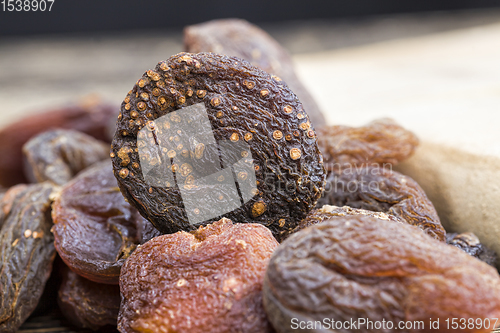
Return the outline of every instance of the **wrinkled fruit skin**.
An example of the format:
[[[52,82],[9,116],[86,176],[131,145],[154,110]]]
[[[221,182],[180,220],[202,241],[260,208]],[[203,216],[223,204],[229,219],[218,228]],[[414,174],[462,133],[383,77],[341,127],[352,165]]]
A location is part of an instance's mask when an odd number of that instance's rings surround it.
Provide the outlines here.
[[[349,168],[343,169],[338,172],[331,172],[328,177],[325,192],[318,203],[318,209],[324,205],[346,206],[395,215],[410,224],[419,227],[431,236],[439,240],[445,241],[446,234],[435,209],[423,190],[414,180],[409,177],[388,169],[377,167],[364,167],[360,168]]]
[[[34,137],[23,146],[23,153],[25,157],[25,173],[30,182],[38,182],[49,181],[57,185],[63,185],[70,180],[79,172],[97,162],[109,158],[109,145],[86,134],[71,130],[59,130],[61,129],[44,132]]]
[[[96,330],[107,325],[111,325],[116,326],[119,309],[121,300],[119,286],[117,285],[110,285],[95,283],[80,276],[66,267],[63,271],[63,280],[58,292],[58,301],[59,307],[71,324],[83,328],[87,328]]]
[[[258,27],[244,20],[238,19],[220,19],[186,27],[184,31],[184,38],[185,50],[192,53],[209,52],[233,56],[246,60],[252,64],[268,73],[276,75],[281,78],[300,99],[314,127],[319,128],[326,123],[324,116],[313,98],[297,77],[294,70],[293,62],[289,54],[275,39]]]
[[[141,217],[141,218],[137,220],[136,224],[137,236],[138,239],[140,244],[143,244],[155,237],[162,235],[162,233],[155,228],[152,224],[152,223],[145,219]]]
[[[412,226],[366,216],[350,216],[346,217],[335,217],[294,234],[278,247],[270,260],[264,282],[264,305],[269,319],[278,332],[294,332],[291,325],[291,318],[308,321],[323,321],[324,317],[338,321],[356,321],[361,317],[373,321],[393,321],[394,330],[375,330],[363,325],[354,330],[340,329],[334,332],[393,332],[451,332],[446,326],[446,318],[460,318],[471,319],[497,318],[500,314],[500,277],[494,268],[443,242],[439,242]],[[425,329],[397,330],[399,321],[423,321]],[[452,332],[491,332],[493,328],[486,329],[457,329]],[[440,328],[430,329],[429,319],[440,320]],[[311,330],[307,332],[332,332],[335,330]]]
[[[99,163],[85,170],[63,187],[60,196],[54,201],[52,213],[54,224],[52,229],[55,239],[55,248],[67,266],[80,275],[97,283],[118,284],[121,266],[138,244],[136,229],[137,220],[142,218],[135,209],[126,203],[117,186],[109,160]]]
[[[85,133],[99,140],[110,142],[109,127],[110,122],[115,119],[119,109],[116,106],[103,103],[95,99],[87,99],[78,104],[68,106],[63,108],[32,114],[0,130],[0,169],[0,185],[8,187],[20,183],[25,183],[27,180],[23,172],[23,160],[22,147],[29,139],[38,134],[48,130],[58,128],[71,129]]]
[[[310,226],[318,224],[333,217],[350,216],[371,216],[381,220],[385,220],[394,222],[399,223],[406,223],[405,221],[398,217],[394,215],[360,209],[352,208],[347,206],[341,207],[326,205],[322,207],[311,211],[305,219],[301,221],[299,225],[295,229],[290,232],[290,234],[297,232]]]
[[[494,267],[495,267],[498,258],[496,253],[482,244],[480,242],[476,235],[470,232],[469,232],[459,234],[455,233],[447,233],[446,238],[446,242],[450,245],[452,245],[464,251],[470,255]]]
[[[278,239],[281,233],[294,228],[314,206],[323,189],[325,174],[314,131],[299,100],[285,84],[241,59],[208,53],[191,54],[181,53],[159,63],[156,68],[145,73],[123,102],[112,147],[112,157],[114,172],[122,192],[129,202],[162,233],[172,233],[180,230],[189,231],[218,219],[220,215],[203,222],[189,224],[182,197],[198,198],[198,202],[209,203],[212,207],[233,199],[238,208],[221,215],[239,222],[260,223],[267,226]],[[233,146],[248,145],[253,160],[244,160],[250,168],[245,174],[252,173],[252,162],[257,182],[250,199],[241,205],[239,198],[227,198],[224,193],[215,194],[214,186],[190,186],[189,177],[199,178],[215,161],[245,157],[248,151],[237,151],[237,157],[225,150],[213,151],[215,158],[211,157],[208,147],[199,157],[191,157],[197,153],[195,147],[180,146],[170,152],[178,157],[186,153],[185,162],[193,168],[188,177],[182,174],[182,166],[173,169],[177,180],[175,184],[151,186],[145,181],[138,149],[138,132],[144,127],[160,138],[164,130],[152,120],[191,105],[204,105],[216,143],[227,142]],[[171,122],[164,126],[173,126],[180,120],[171,115]],[[150,163],[158,162],[151,157]],[[150,141],[155,144],[151,136]]]
[[[400,126],[392,120],[387,118],[374,121],[365,126],[360,127],[336,126],[325,126],[318,129],[318,144],[323,155],[325,168],[331,171],[338,170],[345,167],[356,167],[367,166],[373,164],[387,165],[389,168],[410,157],[414,152],[419,143],[418,138],[411,132]]]
[[[16,332],[21,325],[35,309],[42,294],[46,283],[50,275],[55,254],[52,235],[50,231],[52,224],[50,212],[51,197],[56,189],[48,183],[31,185],[19,185],[10,189],[5,195],[0,203],[2,209],[0,213],[0,222],[2,226],[0,234],[0,333]]]
[[[257,224],[233,224],[229,219],[223,219],[191,233],[184,232],[156,237],[138,248],[124,264],[120,278],[120,289],[123,296],[118,321],[119,332],[228,332],[263,333],[272,331],[265,314],[262,304],[262,281],[269,258],[278,244],[267,228]]]

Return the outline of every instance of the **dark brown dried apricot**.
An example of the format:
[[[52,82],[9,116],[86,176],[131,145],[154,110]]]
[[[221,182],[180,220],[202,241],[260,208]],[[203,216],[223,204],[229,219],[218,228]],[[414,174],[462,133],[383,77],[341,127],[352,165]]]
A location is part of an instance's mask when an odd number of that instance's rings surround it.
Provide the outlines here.
[[[437,239],[444,241],[446,232],[442,226],[437,212],[421,187],[412,179],[395,171],[380,167],[363,167],[359,168],[345,168],[337,172],[331,172],[328,176],[324,194],[318,203],[318,209],[324,205],[346,206],[395,215],[409,224],[414,225],[422,229],[428,234]]]
[[[278,236],[280,231],[294,228],[314,206],[322,191],[325,175],[321,157],[313,130],[303,128],[309,121],[300,101],[286,85],[241,59],[208,53],[191,54],[182,52],[158,64],[155,69],[146,72],[123,102],[112,147],[112,159],[115,174],[124,197],[163,233],[192,230],[224,216],[239,222],[262,223]],[[262,91],[268,92],[264,97]]]
[[[54,202],[52,213],[54,224],[52,229],[55,239],[55,248],[63,260],[73,271],[86,278],[99,283],[118,284],[121,266],[138,244],[136,229],[137,220],[143,218],[124,199],[117,185],[109,160],[100,162],[85,170],[64,186],[60,195]]]
[[[22,147],[29,139],[38,134],[51,129],[60,128],[71,129],[79,131],[106,142],[110,142],[109,127],[111,122],[114,122],[118,113],[118,108],[112,105],[107,104],[95,98],[87,98],[76,104],[61,108],[31,115],[5,127],[0,132],[0,180],[0,184],[4,186],[11,186],[20,183],[27,182],[23,172],[23,160]]]
[[[258,27],[242,19],[219,19],[186,27],[184,33],[185,51],[194,53],[203,52],[211,52],[241,58],[268,73],[276,75],[286,83],[302,102],[312,124],[318,129],[326,123],[324,116],[313,98],[297,77],[292,60],[288,52],[274,39],[267,33]],[[261,94],[266,95],[265,89]]]
[[[495,319],[500,317],[500,277],[494,268],[445,243],[436,240],[410,225],[382,220],[369,216],[335,217],[305,229],[291,236],[276,249],[272,256],[265,276],[263,289],[264,305],[270,321],[278,332],[296,332],[299,324],[309,332],[372,332],[377,331],[394,332],[488,332],[494,329]],[[460,318],[473,325],[451,329],[452,318]],[[413,325],[412,329],[399,329],[400,323]],[[438,321],[433,328],[429,323]]]
[[[414,152],[419,143],[418,138],[411,132],[405,129],[396,123],[391,119],[384,118],[372,122],[363,127],[333,126],[326,126],[317,130],[318,140],[318,144],[323,155],[324,159],[325,168],[331,171],[335,171],[345,167],[360,167],[375,164],[383,165],[387,164],[390,168],[411,156]]]
[[[143,244],[155,237],[162,235],[163,234],[152,225],[153,224],[141,216],[142,217],[136,220],[136,225],[137,237],[138,239],[140,244]]]
[[[382,220],[390,221],[400,223],[406,223],[405,221],[398,217],[394,215],[381,212],[377,212],[361,209],[354,208],[347,206],[340,207],[328,205],[325,205],[320,208],[311,211],[305,219],[301,221],[299,225],[293,230],[285,234],[283,238],[285,238],[290,234],[297,232],[310,226],[318,224],[333,217],[352,216],[371,216],[376,218]]]
[[[278,244],[268,229],[258,224],[233,224],[229,219],[222,219],[190,233],[182,232],[156,237],[138,248],[124,264],[120,277],[120,285],[122,300],[118,322],[118,328],[122,333],[135,332],[231,332],[262,333],[271,331],[270,325],[266,318],[262,304],[262,279],[270,256]]]
[[[12,188],[6,193],[1,202],[0,221],[1,228],[0,235],[0,332],[16,332],[21,325],[35,309],[42,294],[46,283],[50,275],[55,254],[53,242],[53,236],[50,230],[52,223],[50,216],[50,205],[56,188],[48,183],[31,185],[19,185]]]
[[[59,185],[63,185],[76,175],[80,171],[97,162],[109,158],[109,145],[90,136],[83,133],[71,130],[64,130],[60,129],[44,132],[38,135],[29,140],[23,147],[23,153],[25,157],[25,173],[28,179],[32,182],[37,182],[50,181],[55,184]]]
[[[455,233],[447,233],[446,238],[447,243],[456,247],[464,251],[470,255],[494,267],[497,262],[497,254],[492,250],[483,245],[480,241],[476,235],[470,232],[469,232],[459,234]]]
[[[94,330],[110,325],[117,326],[117,318],[121,300],[119,286],[115,285],[100,284],[86,279],[73,272],[66,266],[62,273],[62,282],[58,292],[58,303],[61,310],[65,317],[69,320],[71,324],[83,328],[88,328]]]

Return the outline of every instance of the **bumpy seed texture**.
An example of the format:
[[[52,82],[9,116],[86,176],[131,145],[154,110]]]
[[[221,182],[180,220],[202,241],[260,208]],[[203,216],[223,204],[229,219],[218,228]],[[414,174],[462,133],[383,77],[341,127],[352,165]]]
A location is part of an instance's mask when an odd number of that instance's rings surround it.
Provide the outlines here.
[[[292,317],[299,321],[319,321],[324,324],[323,318],[358,323],[358,318],[374,322],[391,321],[394,325],[393,329],[379,330],[387,332],[450,332],[445,319],[460,318],[482,321],[480,325],[461,327],[457,332],[488,332],[494,329],[491,323],[489,329],[483,325],[485,318],[497,318],[500,314],[500,277],[494,268],[445,243],[436,240],[410,225],[381,220],[370,216],[349,216],[333,218],[298,232],[282,243],[274,253],[269,263],[264,282],[264,305],[269,319],[278,332],[296,332],[292,328]],[[311,329],[307,332],[370,332],[379,331],[371,326],[358,324],[355,329],[350,327]],[[424,327],[398,330],[398,323],[422,321]],[[429,320],[439,320],[439,327],[429,328]]]
[[[301,221],[299,225],[287,235],[297,232],[310,226],[318,224],[324,221],[335,217],[350,216],[370,216],[382,220],[395,222],[400,223],[406,223],[405,221],[398,217],[394,215],[381,212],[368,211],[368,210],[352,208],[347,206],[341,207],[333,206],[329,205],[325,205],[318,209],[311,211],[305,219]]]
[[[83,133],[71,130],[54,130],[42,133],[34,137],[23,146],[23,153],[25,157],[25,170],[27,178],[32,182],[37,182],[50,181],[58,185],[63,185],[76,175],[80,171],[97,162],[109,158],[109,145]]]
[[[51,198],[54,192],[55,188],[48,183],[31,185],[19,185],[10,189],[1,201],[0,222],[2,226],[0,234],[0,332],[16,332],[21,325],[35,309],[42,294],[46,283],[50,275],[55,254],[52,235],[50,231],[52,224],[50,213]]]
[[[271,326],[267,320],[262,304],[262,281],[267,264],[271,254],[278,244],[267,228],[257,224],[234,224],[228,219],[221,220],[190,233],[184,232],[156,237],[138,248],[124,264],[120,278],[120,285],[122,300],[118,322],[118,328],[122,333],[135,332],[235,332],[258,333],[271,332]]]
[[[363,167],[361,168],[346,168],[336,172],[331,172],[327,179],[327,184],[323,196],[318,203],[318,209],[324,205],[346,206],[395,215],[410,224],[417,226],[433,237],[440,240],[445,241],[445,231],[434,207],[421,187],[412,179],[395,171],[378,167]]]
[[[324,158],[325,167],[328,170],[337,170],[344,167],[365,166],[376,163],[382,165],[386,164],[390,166],[395,165],[411,156],[414,152],[419,143],[418,138],[411,132],[405,129],[390,119],[381,119],[360,127],[336,126],[326,126],[318,129],[317,133],[319,146]]]
[[[313,98],[297,77],[293,67],[293,62],[289,54],[279,43],[263,30],[245,20],[237,19],[221,19],[186,27],[184,31],[184,40],[186,51],[194,53],[203,52],[211,52],[245,59],[253,65],[268,73],[276,75],[287,84],[302,102],[312,124],[317,128],[327,123],[324,116]],[[266,95],[266,90],[261,90],[261,95]]]
[[[123,102],[112,147],[112,158],[115,175],[125,198],[163,233],[193,230],[223,216],[239,222],[257,222],[267,226],[278,237],[281,231],[294,228],[314,206],[324,186],[325,173],[315,137],[300,128],[309,121],[300,101],[286,85],[241,59],[208,53],[191,54],[181,53],[157,65],[156,69],[146,72]],[[272,137],[276,130],[283,132],[283,137]],[[260,94],[263,89],[270,92],[264,97]],[[196,125],[196,133],[186,133]],[[210,218],[196,218],[212,214]],[[192,110],[201,110],[201,116]],[[167,173],[173,174],[169,179]]]
[[[66,267],[63,271],[63,280],[58,292],[58,302],[61,310],[70,323],[78,327],[96,330],[107,325],[111,325],[116,326],[119,309],[121,300],[119,286],[95,283],[80,276]]]
[[[446,238],[446,242],[450,245],[452,245],[464,251],[470,255],[494,267],[497,262],[497,254],[492,250],[481,244],[479,240],[476,235],[470,232],[469,232],[459,234],[455,233],[447,233]]]
[[[0,184],[7,187],[20,183],[26,183],[27,180],[23,172],[23,160],[22,147],[29,139],[38,134],[51,129],[58,128],[73,129],[87,134],[98,139],[106,142],[110,142],[109,126],[111,122],[115,120],[118,113],[118,108],[112,105],[106,104],[95,98],[89,98],[82,101],[81,103],[58,109],[32,114],[0,130],[0,174]]]
[[[120,269],[123,263],[138,244],[136,233],[136,227],[137,219],[143,219],[136,210],[126,203],[117,186],[109,160],[97,164],[84,171],[64,186],[59,197],[54,201],[52,215],[54,222],[53,231],[55,239],[55,248],[65,263],[74,271],[84,277],[98,283],[118,284]]]

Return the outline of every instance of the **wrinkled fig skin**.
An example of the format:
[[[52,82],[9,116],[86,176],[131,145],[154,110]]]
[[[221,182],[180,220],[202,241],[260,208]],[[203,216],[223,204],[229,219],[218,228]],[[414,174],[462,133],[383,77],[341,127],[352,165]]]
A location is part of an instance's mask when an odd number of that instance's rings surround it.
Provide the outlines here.
[[[109,123],[115,120],[119,110],[116,106],[106,104],[94,99],[87,99],[78,104],[72,105],[58,109],[32,114],[0,130],[0,169],[0,185],[8,187],[20,183],[26,183],[27,180],[23,172],[23,159],[22,148],[25,143],[34,136],[45,131],[56,128],[73,129],[87,134],[99,140],[110,142],[109,129]]]
[[[29,181],[34,182],[38,182],[49,181],[57,185],[63,185],[71,179],[79,172],[97,162],[109,158],[109,145],[90,136],[83,133],[71,130],[52,130],[40,134],[34,137],[23,146],[23,153],[25,157],[25,173]]]
[[[370,123],[365,126],[359,127],[337,126],[325,126],[318,129],[318,144],[323,155],[325,168],[330,171],[345,167],[366,166],[373,164],[387,165],[389,168],[410,157],[414,152],[419,143],[418,138],[411,132],[400,126],[392,120],[385,118]]]
[[[137,219],[143,219],[125,200],[118,189],[109,160],[100,162],[85,170],[63,187],[60,196],[54,201],[52,215],[54,222],[53,232],[55,237],[55,247],[63,261],[74,271],[80,275],[95,282],[110,284],[118,284],[120,269],[123,263],[138,244],[136,233],[136,227]]]
[[[464,251],[470,255],[494,267],[496,266],[497,262],[497,254],[492,250],[483,245],[480,241],[476,235],[470,232],[469,232],[459,234],[455,233],[447,233],[446,238],[447,243],[456,247]]]
[[[112,325],[116,327],[118,314],[121,300],[119,286],[95,283],[80,276],[66,267],[63,271],[63,280],[58,292],[58,301],[59,307],[64,315],[70,322],[73,325],[83,328],[88,328],[94,330],[101,328],[108,325]]]
[[[120,289],[123,296],[118,321],[118,328],[122,333],[141,332],[231,332],[260,333],[273,332],[265,314],[262,304],[262,281],[269,258],[278,244],[268,229],[258,224],[233,224],[229,219],[223,219],[191,233],[183,232],[156,237],[138,248],[124,264],[120,277]]]
[[[444,241],[446,233],[442,225],[435,209],[423,190],[414,180],[409,177],[388,169],[377,167],[343,168],[340,173],[330,172],[323,196],[318,202],[318,209],[324,205],[346,206],[395,215],[409,224],[417,226],[436,239]]]
[[[341,207],[326,205],[318,209],[311,211],[305,219],[301,221],[299,225],[295,229],[290,232],[290,234],[297,232],[310,226],[318,224],[333,217],[350,216],[371,216],[381,220],[385,220],[394,222],[399,223],[406,223],[405,221],[398,217],[394,215],[360,209],[352,208],[347,206]]]
[[[189,224],[182,197],[196,197],[199,202],[215,202],[220,196],[214,194],[214,186],[200,185],[190,189],[179,171],[174,173],[178,184],[182,184],[184,192],[182,196],[178,186],[162,187],[151,186],[145,181],[137,146],[137,133],[145,126],[152,127],[161,135],[163,129],[151,121],[190,105],[204,103],[215,140],[248,145],[251,152],[257,183],[257,192],[252,192],[253,197],[243,205],[238,201],[239,208],[222,215],[237,222],[260,223],[267,226],[277,238],[282,231],[292,229],[313,209],[323,189],[325,174],[314,131],[299,100],[285,84],[241,59],[208,53],[191,54],[181,53],[158,64],[156,68],[145,73],[125,99],[117,123],[117,129],[112,146],[112,159],[114,172],[122,192],[129,202],[162,233],[173,233],[180,230],[189,231],[220,218],[216,216],[210,220]],[[221,160],[235,158],[224,155],[227,151],[219,150]],[[210,161],[206,148],[200,161]],[[185,147],[173,151],[179,156]],[[189,163],[196,166],[197,160],[192,157]],[[204,163],[200,169],[206,169],[211,163]],[[194,168],[192,174],[198,177],[198,169]]]
[[[1,202],[0,221],[1,228],[0,237],[0,332],[5,333],[16,332],[21,325],[35,309],[42,294],[46,283],[50,275],[55,254],[51,229],[50,209],[51,199],[55,189],[51,184],[46,183],[31,185],[19,185],[12,188],[7,192]]]
[[[194,53],[203,52],[210,52],[238,57],[247,61],[268,73],[276,75],[281,78],[300,99],[314,127],[318,128],[326,124],[325,118],[312,96],[302,84],[296,75],[293,66],[293,62],[289,54],[281,45],[262,29],[244,20],[238,19],[222,19],[185,27],[184,33],[185,51]]]
[[[484,318],[500,318],[500,277],[494,268],[445,243],[436,240],[410,225],[383,220],[368,216],[350,216],[333,218],[294,234],[279,246],[273,254],[266,272],[263,289],[264,305],[269,319],[279,333],[296,332],[291,327],[291,318],[308,321],[323,321],[324,317],[340,321],[356,321],[362,317],[373,321],[393,321],[395,330],[381,330],[381,332],[451,332],[446,326],[446,318],[480,319],[484,324]],[[424,321],[424,330],[397,330],[397,324],[401,321]],[[369,332],[380,331],[363,325],[354,330],[339,329],[335,332]],[[458,332],[492,332],[493,326],[489,329],[478,329],[452,330]],[[429,319],[441,321],[439,329],[429,329]],[[303,330],[309,332],[333,332],[327,328]]]

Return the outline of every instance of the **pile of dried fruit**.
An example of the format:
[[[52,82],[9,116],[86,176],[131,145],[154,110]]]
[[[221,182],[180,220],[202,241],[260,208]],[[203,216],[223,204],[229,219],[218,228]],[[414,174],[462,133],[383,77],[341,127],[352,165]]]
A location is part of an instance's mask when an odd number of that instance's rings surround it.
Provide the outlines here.
[[[500,314],[500,277],[494,267],[496,255],[482,245],[474,234],[447,235],[432,204],[415,180],[394,171],[391,166],[411,156],[419,142],[413,134],[386,118],[359,128],[323,126],[324,118],[293,72],[290,57],[269,35],[242,20],[223,20],[190,27],[185,31],[187,52],[175,55],[145,73],[129,92],[115,116],[108,106],[98,104],[47,113],[39,117],[52,122],[22,122],[29,130],[19,137],[16,123],[0,132],[1,150],[13,153],[0,164],[2,185],[10,186],[26,179],[36,184],[11,186],[0,198],[0,332],[15,332],[45,298],[41,293],[55,282],[60,310],[74,326],[98,330],[129,332],[277,332],[374,331],[378,323],[387,323],[382,332],[451,331],[450,320],[459,319],[457,330],[467,332],[488,332]],[[110,119],[118,116],[110,152],[105,130]],[[24,155],[24,174],[19,173],[21,150]],[[424,326],[401,327],[397,325],[422,322]]]

